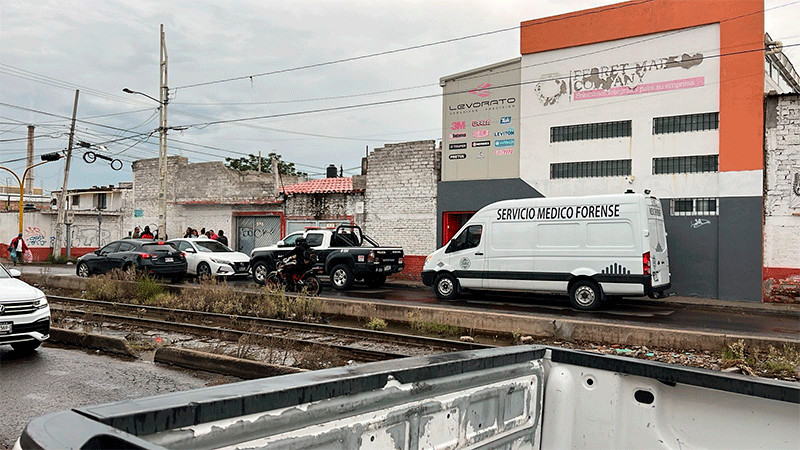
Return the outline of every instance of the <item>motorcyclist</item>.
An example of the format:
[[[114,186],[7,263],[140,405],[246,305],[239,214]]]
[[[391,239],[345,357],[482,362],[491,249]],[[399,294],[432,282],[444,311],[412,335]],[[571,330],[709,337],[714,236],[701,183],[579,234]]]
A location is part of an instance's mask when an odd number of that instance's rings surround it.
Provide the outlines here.
[[[307,242],[306,239],[301,237],[296,240],[296,246],[283,258],[286,260],[293,259],[293,263],[285,265],[284,272],[289,284],[295,284],[295,279],[294,275],[300,276],[312,267],[313,263],[313,252]]]

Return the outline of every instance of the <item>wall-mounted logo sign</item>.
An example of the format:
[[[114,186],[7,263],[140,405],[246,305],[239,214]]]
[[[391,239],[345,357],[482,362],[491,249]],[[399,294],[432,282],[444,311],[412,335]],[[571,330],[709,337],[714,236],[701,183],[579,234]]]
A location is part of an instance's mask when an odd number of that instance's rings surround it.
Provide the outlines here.
[[[467,127],[465,121],[456,121],[451,123],[451,130],[463,130]]]
[[[516,140],[512,139],[504,139],[502,140],[495,140],[495,147],[509,147],[514,146]]]
[[[466,138],[467,134],[468,133],[464,132],[462,133],[451,133],[450,135],[450,139],[453,140],[461,139]]]
[[[449,144],[449,149],[452,150],[466,149],[467,148],[467,144],[465,143],[456,143],[452,144]]]
[[[491,141],[487,141],[476,141],[471,143],[472,147],[487,147],[491,146]]]
[[[500,118],[499,122],[501,125],[504,124],[510,124],[512,119],[512,117],[510,116],[505,116]]]
[[[480,127],[489,126],[491,125],[491,121],[487,119],[488,120],[478,120],[472,121],[472,127]]]
[[[507,136],[512,136],[516,133],[515,132],[514,128],[510,127],[505,131],[499,131],[494,133],[495,138],[496,137]]]
[[[472,132],[472,137],[475,138],[484,138],[489,136],[489,131],[485,129],[480,129],[482,130],[477,130]]]
[[[515,105],[516,101],[516,97],[509,97],[505,98],[491,100],[487,100],[463,103],[455,105],[449,105],[448,110],[453,111],[475,109],[487,107],[491,107],[510,106]]]
[[[458,153],[460,154],[452,154],[447,157],[451,160],[457,160],[466,159],[467,155],[463,153]]]
[[[512,155],[513,153],[513,148],[505,148],[503,149],[499,149],[495,150],[495,155],[498,156],[505,156]]]
[[[493,86],[489,83],[482,83],[477,87],[469,91],[470,94],[473,94],[478,96],[484,98],[488,97],[490,95],[490,91],[487,89]]]

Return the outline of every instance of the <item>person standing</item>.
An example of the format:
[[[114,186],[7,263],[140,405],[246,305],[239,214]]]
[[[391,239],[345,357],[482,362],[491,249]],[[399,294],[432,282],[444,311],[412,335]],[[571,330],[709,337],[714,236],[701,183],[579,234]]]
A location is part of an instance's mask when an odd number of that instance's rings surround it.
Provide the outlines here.
[[[226,236],[224,236],[224,234],[223,230],[220,229],[218,232],[216,240],[223,244],[223,245],[228,246],[228,240]]]
[[[134,239],[136,239],[140,238],[140,228],[137,226],[136,226],[131,237]]]
[[[24,241],[22,233],[19,233],[18,236],[12,239],[9,249],[10,255],[14,265],[22,264],[24,260],[24,254],[28,251],[28,247]]]
[[[142,232],[140,237],[143,239],[152,239],[155,237],[154,236],[150,230],[149,225],[144,227],[144,231]]]

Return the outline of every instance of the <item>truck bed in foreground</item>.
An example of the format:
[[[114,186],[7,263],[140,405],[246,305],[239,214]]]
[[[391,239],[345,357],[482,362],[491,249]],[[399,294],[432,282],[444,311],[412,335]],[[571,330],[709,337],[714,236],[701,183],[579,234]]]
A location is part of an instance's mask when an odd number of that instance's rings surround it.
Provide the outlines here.
[[[18,444],[23,448],[240,448],[316,449],[355,448],[517,448],[795,448],[800,440],[800,384],[745,377],[659,363],[553,348],[519,346],[403,359],[269,378],[74,409],[38,418],[27,424]]]

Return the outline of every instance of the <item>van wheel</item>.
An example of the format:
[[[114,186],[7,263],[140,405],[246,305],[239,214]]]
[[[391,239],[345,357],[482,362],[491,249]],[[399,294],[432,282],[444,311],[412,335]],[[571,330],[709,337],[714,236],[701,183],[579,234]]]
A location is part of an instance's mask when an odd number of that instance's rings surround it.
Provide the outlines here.
[[[575,309],[582,310],[595,310],[599,308],[604,299],[604,295],[601,288],[594,281],[583,279],[572,284],[569,294],[570,294],[570,302]]]
[[[454,276],[448,273],[445,273],[438,276],[434,284],[434,288],[437,298],[445,300],[452,300],[457,296],[459,288],[458,283]]]

